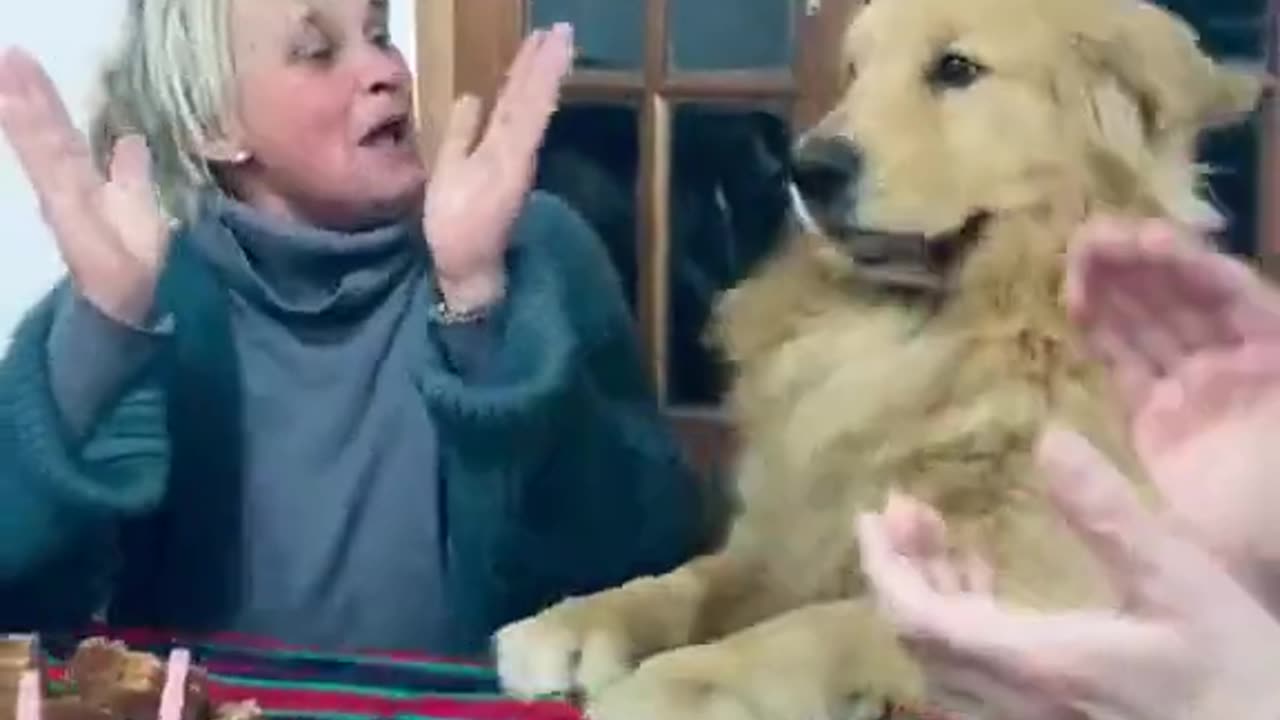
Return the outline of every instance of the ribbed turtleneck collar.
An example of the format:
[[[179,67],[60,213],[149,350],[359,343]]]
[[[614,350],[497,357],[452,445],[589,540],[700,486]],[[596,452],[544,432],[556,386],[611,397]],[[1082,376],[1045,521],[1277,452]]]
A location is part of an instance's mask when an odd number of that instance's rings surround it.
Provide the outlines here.
[[[332,231],[284,221],[264,214],[221,193],[210,193],[202,198],[199,216],[190,229],[187,237],[232,289],[268,314],[283,316],[303,316],[314,320],[355,316],[377,304],[418,262],[425,262],[426,250],[417,218],[358,232]]]

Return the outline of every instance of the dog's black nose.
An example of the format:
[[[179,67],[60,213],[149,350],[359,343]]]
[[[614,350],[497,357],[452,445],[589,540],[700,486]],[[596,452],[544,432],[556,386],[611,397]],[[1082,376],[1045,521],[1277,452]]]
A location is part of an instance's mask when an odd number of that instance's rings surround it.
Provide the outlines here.
[[[850,141],[838,136],[815,136],[803,140],[796,149],[792,158],[792,179],[806,203],[816,210],[830,209],[842,203],[859,180],[862,170],[862,160],[860,152]]]

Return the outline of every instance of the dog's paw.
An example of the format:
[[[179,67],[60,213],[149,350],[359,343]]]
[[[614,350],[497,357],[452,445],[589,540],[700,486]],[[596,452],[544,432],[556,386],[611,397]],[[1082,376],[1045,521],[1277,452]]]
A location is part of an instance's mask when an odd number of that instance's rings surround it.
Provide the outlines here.
[[[533,617],[504,627],[494,636],[497,668],[504,691],[514,696],[527,699],[579,693],[592,697],[603,688],[625,676],[635,667],[633,648],[621,618],[613,617],[601,607],[592,607],[591,599],[567,601]]]

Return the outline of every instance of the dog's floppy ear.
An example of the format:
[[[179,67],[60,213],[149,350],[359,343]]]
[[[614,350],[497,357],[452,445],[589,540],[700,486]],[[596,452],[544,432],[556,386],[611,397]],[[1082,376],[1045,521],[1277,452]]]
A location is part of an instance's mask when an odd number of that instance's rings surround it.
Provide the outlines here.
[[[1199,46],[1198,36],[1188,24],[1162,9],[1145,1],[1121,0],[1108,4],[1113,10],[1080,39],[1084,51],[1134,99],[1142,110],[1147,131],[1157,136],[1171,130],[1191,130],[1234,123],[1251,113],[1258,103],[1262,82],[1260,75],[1213,61]]]

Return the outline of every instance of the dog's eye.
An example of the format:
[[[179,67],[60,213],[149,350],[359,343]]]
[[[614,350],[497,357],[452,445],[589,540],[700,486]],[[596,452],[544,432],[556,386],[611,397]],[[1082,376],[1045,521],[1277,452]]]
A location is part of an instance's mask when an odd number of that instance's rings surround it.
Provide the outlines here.
[[[948,52],[939,57],[928,73],[928,81],[931,86],[942,89],[963,89],[969,87],[979,79],[987,72],[987,68],[973,60],[955,52]]]

